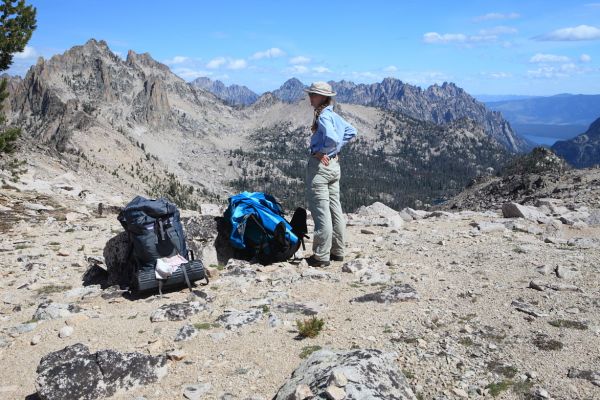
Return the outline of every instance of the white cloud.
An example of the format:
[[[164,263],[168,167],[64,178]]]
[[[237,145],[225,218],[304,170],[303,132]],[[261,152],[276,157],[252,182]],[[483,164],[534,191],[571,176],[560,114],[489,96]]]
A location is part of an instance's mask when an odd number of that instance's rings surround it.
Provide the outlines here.
[[[580,61],[586,63],[591,61],[592,59],[590,55],[586,54],[582,54],[580,57]]]
[[[29,46],[25,46],[23,52],[15,53],[14,56],[15,59],[29,59],[37,57],[37,52],[33,47]]]
[[[487,29],[483,29],[479,31],[480,35],[487,36],[491,36],[509,34],[515,34],[519,31],[517,29],[513,27],[503,26],[498,26],[491,28]]]
[[[515,19],[520,18],[520,14],[513,12],[509,13],[487,13],[487,14],[475,17],[474,20],[478,22],[485,21],[494,20],[498,20]]]
[[[227,68],[233,70],[238,70],[243,69],[247,67],[247,64],[246,60],[242,59],[234,59],[229,61],[227,65]]]
[[[323,66],[317,66],[312,68],[313,71],[321,74],[326,73],[330,73],[331,71],[331,70]]]
[[[210,69],[216,69],[225,64],[228,61],[223,57],[218,57],[211,60],[207,63],[206,67]]]
[[[530,58],[529,62],[532,63],[565,63],[570,61],[569,57],[560,55],[548,54],[538,53],[536,54]]]
[[[559,29],[549,33],[535,37],[535,39],[543,41],[574,41],[593,40],[600,39],[600,28],[587,25],[580,25],[578,26]]]
[[[307,67],[303,65],[295,65],[292,67],[287,69],[287,71],[292,73],[295,74],[304,74],[308,72],[309,71],[308,67]]]
[[[527,76],[533,78],[566,78],[571,76],[575,74],[582,74],[594,71],[591,69],[578,67],[575,63],[566,63],[559,66],[554,66],[544,65],[534,70],[527,71]]]
[[[197,70],[192,69],[188,68],[177,68],[173,70],[173,72],[180,77],[187,80],[194,79],[200,77],[207,77],[212,75],[213,73],[211,71]]]
[[[176,56],[171,59],[164,60],[165,64],[172,65],[181,64],[186,62],[191,59],[188,58],[190,57],[180,56]]]
[[[253,54],[250,58],[250,59],[255,60],[266,58],[275,58],[284,56],[286,53],[282,50],[278,48],[271,48],[264,51],[260,51]]]
[[[465,34],[461,33],[452,33],[442,34],[435,32],[428,32],[423,35],[423,42],[430,44],[443,44],[456,43],[469,44],[473,43],[494,42],[499,38],[495,35],[473,35],[469,36]]]
[[[483,73],[484,76],[487,77],[495,79],[503,79],[512,78],[513,76],[511,73],[507,72],[492,72],[488,73]]]
[[[393,73],[398,71],[398,68],[396,66],[392,65],[389,66],[384,68],[383,71],[389,73]]]
[[[310,58],[303,56],[298,56],[291,58],[289,61],[290,64],[295,64],[293,65],[300,64],[306,64],[310,62],[311,60]]]
[[[423,39],[424,43],[443,43],[460,42],[464,42],[467,40],[467,36],[463,34],[440,34],[436,32],[429,32],[424,34]]]

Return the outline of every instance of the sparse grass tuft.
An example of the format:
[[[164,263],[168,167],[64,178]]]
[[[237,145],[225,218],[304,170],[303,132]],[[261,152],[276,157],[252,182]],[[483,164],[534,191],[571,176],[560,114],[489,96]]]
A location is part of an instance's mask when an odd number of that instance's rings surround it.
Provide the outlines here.
[[[198,330],[207,330],[213,328],[219,327],[220,326],[216,323],[213,323],[202,322],[198,323],[194,323],[193,326]]]
[[[261,308],[263,313],[267,314],[268,313],[270,312],[270,309],[268,305],[263,305]]]
[[[297,320],[296,323],[299,333],[300,337],[304,338],[308,337],[309,338],[313,338],[317,336],[323,328],[325,323],[323,319],[318,318],[314,315],[312,318],[303,320],[304,321]]]
[[[474,345],[474,343],[472,339],[468,337],[464,337],[460,339],[459,339],[458,343],[464,346],[469,347]]]
[[[501,394],[501,392],[508,390],[512,385],[514,383],[510,380],[503,380],[503,381],[491,383],[486,386],[487,390],[488,388],[492,397],[496,397]]]
[[[304,359],[311,355],[312,353],[317,351],[321,349],[323,347],[316,345],[312,345],[314,346],[307,346],[303,347],[301,352],[299,356],[300,358]]]
[[[38,289],[37,294],[41,295],[45,295],[54,293],[58,293],[66,291],[72,289],[72,285],[49,285]]]
[[[514,378],[518,372],[518,369],[515,367],[510,365],[506,365],[498,361],[490,361],[487,365],[487,369],[492,372],[503,375],[506,378]]]

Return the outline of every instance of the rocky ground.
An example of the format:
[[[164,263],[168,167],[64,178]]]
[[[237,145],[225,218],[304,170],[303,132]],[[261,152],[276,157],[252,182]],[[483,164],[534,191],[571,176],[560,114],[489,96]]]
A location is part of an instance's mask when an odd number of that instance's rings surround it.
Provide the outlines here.
[[[116,399],[272,399],[282,387],[277,398],[303,398],[303,390],[320,398],[517,399],[600,399],[600,251],[599,211],[583,206],[568,210],[562,200],[538,202],[538,207],[504,207],[506,219],[500,210],[448,212],[403,210],[400,214],[377,204],[349,216],[347,259],[317,270],[300,261],[264,266],[233,260],[217,262],[211,234],[190,233],[213,274],[209,286],[198,286],[192,294],[186,290],[134,299],[113,287],[83,286],[83,276],[92,264],[103,266],[106,242],[122,231],[115,214],[107,210],[99,216],[96,204],[82,200],[50,185],[48,193],[0,188],[0,365],[4,366],[0,389],[2,399],[41,398],[63,398],[53,376],[58,359],[79,359],[83,369],[70,374],[70,379],[93,379],[90,366],[104,380],[95,387],[102,395],[114,394]],[[325,321],[323,329],[315,338],[300,339],[295,322],[315,315]],[[379,362],[377,369],[355,367],[368,359]],[[81,343],[64,354],[42,358],[51,353]],[[312,352],[311,363],[289,378]],[[375,395],[378,386],[391,388],[388,394]],[[107,373],[108,365],[130,377]],[[130,366],[143,365],[147,375]],[[187,217],[204,218],[186,211]]]

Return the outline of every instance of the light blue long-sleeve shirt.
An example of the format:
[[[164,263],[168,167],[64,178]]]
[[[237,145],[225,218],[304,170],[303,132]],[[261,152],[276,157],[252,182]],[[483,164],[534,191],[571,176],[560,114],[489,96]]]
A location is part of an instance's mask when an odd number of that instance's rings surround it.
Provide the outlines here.
[[[333,106],[327,106],[320,114],[318,118],[318,126],[317,131],[313,133],[310,143],[310,150],[313,154],[318,152],[332,156],[338,154],[343,146],[355,137],[357,133],[356,129],[345,120],[333,111]]]

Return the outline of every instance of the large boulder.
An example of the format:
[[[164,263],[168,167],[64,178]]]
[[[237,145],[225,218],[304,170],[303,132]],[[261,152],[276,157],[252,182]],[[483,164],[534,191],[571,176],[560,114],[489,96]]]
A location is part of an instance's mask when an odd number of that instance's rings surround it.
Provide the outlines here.
[[[417,400],[406,379],[397,365],[394,353],[384,353],[380,350],[370,349],[360,349],[347,351],[322,350],[314,353],[299,366],[284,385],[278,391],[273,400],[285,400],[298,398],[297,390],[302,389],[307,393],[312,392],[312,399],[327,399],[334,398],[357,399]]]
[[[514,202],[507,202],[502,205],[502,213],[505,218],[523,218],[528,220],[542,222],[548,219],[546,215],[534,207],[525,206]]]
[[[103,253],[104,260],[108,273],[107,286],[118,285],[122,287],[128,287],[130,280],[130,271],[131,269],[127,258],[129,250],[129,241],[127,232],[123,231],[109,240],[106,244]]]
[[[230,244],[229,239],[229,228],[225,218],[212,215],[202,215],[185,218],[182,218],[182,222],[186,236],[188,247],[195,252],[197,258],[201,258],[206,267],[212,264],[221,265],[225,265],[230,258],[234,257],[234,250]]]
[[[354,215],[350,214],[348,224],[351,225],[376,226],[383,226],[395,228],[399,228],[403,226],[404,220],[400,214],[395,210],[378,201],[369,206],[361,206]]]
[[[42,357],[37,370],[38,375],[35,383],[40,400],[90,400],[104,398],[114,395],[117,391],[124,390],[156,382],[167,374],[167,360],[165,356],[151,356],[138,353],[123,353],[112,350],[102,350],[92,354],[85,345],[78,343]]]

